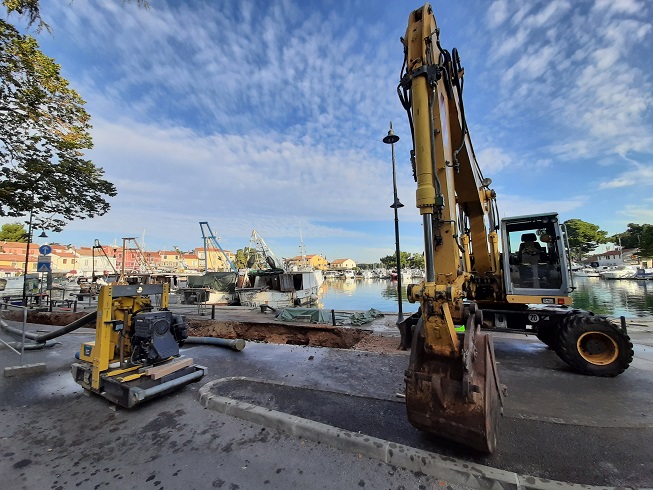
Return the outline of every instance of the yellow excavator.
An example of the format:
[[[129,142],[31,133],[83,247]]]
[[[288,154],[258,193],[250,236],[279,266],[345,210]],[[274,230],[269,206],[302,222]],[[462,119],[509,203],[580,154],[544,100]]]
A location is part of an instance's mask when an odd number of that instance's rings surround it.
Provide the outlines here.
[[[408,301],[420,303],[419,311],[399,325],[403,347],[411,349],[409,365],[405,375],[407,416],[414,427],[485,452],[495,450],[498,424],[504,394],[499,380],[491,336],[483,330],[533,332],[574,369],[588,375],[615,376],[623,372],[632,360],[633,350],[624,325],[612,324],[607,318],[573,308],[570,294],[573,288],[566,234],[556,212],[499,219],[495,191],[490,188],[491,179],[484,178],[476,159],[469,135],[463,102],[464,72],[457,50],[448,51],[441,47],[438,27],[429,3],[411,13],[403,43],[404,59],[398,93],[409,120],[413,145],[411,160],[414,177],[417,184],[416,205],[422,215],[425,252],[425,281],[407,286]],[[457,326],[464,326],[464,333],[455,331]]]

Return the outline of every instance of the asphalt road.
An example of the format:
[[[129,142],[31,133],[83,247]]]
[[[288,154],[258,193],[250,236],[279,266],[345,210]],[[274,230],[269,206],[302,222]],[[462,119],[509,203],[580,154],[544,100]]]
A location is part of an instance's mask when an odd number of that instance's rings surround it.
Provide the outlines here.
[[[618,486],[653,487],[653,464],[649,455],[653,442],[653,421],[649,408],[653,399],[650,377],[653,367],[649,337],[644,335],[636,347],[636,359],[630,369],[620,377],[608,380],[581,376],[569,371],[556,355],[532,338],[494,337],[500,374],[509,391],[505,417],[501,420],[498,451],[488,458],[419,433],[406,422],[403,404],[395,395],[401,391],[408,356],[375,354],[344,350],[250,343],[241,353],[204,346],[185,347],[182,353],[209,367],[209,374],[200,382],[131,410],[111,410],[108,401],[96,396],[85,396],[70,376],[70,365],[80,342],[92,335],[77,333],[61,338],[61,344],[50,349],[26,353],[26,362],[47,362],[47,373],[23,378],[0,378],[0,469],[4,488],[99,488],[118,485],[139,488],[446,488],[449,483],[258,426],[203,408],[198,402],[197,388],[209,381],[233,375],[287,383],[293,387],[247,382],[224,384],[225,394],[343,428],[525,474],[578,483]],[[18,357],[1,347],[0,367],[16,364]]]

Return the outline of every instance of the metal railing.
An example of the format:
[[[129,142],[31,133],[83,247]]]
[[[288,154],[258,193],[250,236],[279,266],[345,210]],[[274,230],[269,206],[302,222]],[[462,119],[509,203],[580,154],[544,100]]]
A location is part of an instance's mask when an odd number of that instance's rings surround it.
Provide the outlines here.
[[[20,365],[23,366],[24,364],[23,360],[25,347],[25,342],[26,338],[25,336],[28,312],[29,308],[25,306],[14,305],[9,303],[4,303],[2,312],[0,312],[0,320],[5,321],[5,312],[10,308],[14,308],[23,311],[22,330],[21,340],[20,347],[20,352],[9,343],[0,338],[0,342],[6,346],[14,352],[20,356]]]

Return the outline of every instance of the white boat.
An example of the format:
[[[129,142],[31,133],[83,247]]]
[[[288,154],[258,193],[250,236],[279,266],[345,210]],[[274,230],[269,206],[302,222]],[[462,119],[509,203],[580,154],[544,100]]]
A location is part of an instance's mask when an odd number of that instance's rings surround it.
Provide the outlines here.
[[[352,270],[344,270],[340,276],[346,279],[354,279],[355,277],[355,272]]]
[[[619,279],[626,279],[633,278],[637,272],[640,266],[634,265],[620,265],[613,269],[600,272],[600,277],[604,279],[614,280]]]
[[[644,280],[653,280],[653,268],[638,268],[637,272],[636,273],[633,277],[633,279]]]
[[[600,277],[600,271],[594,268],[590,267],[587,267],[573,272],[574,275],[578,277]]]
[[[63,301],[76,299],[81,290],[80,285],[75,278],[62,276],[58,277],[53,277],[52,284],[48,289],[49,295],[51,301]]]
[[[317,301],[320,286],[317,275],[321,276],[321,271],[307,271],[287,272],[281,269],[271,269],[263,271],[249,271],[249,278],[251,287],[235,288],[242,306],[258,307],[266,305],[276,309],[288,307],[309,305]]]

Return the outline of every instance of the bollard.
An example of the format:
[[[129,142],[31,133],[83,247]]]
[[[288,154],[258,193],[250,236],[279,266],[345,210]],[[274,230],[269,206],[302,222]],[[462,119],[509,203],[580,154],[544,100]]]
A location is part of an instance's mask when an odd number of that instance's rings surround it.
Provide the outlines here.
[[[336,326],[336,322],[335,313],[334,309],[331,310],[332,321],[332,325],[335,326]]]
[[[73,304],[73,313],[76,313],[77,311],[77,300],[75,300]]]
[[[211,314],[211,319],[214,320],[215,320],[215,305],[212,305]]]

